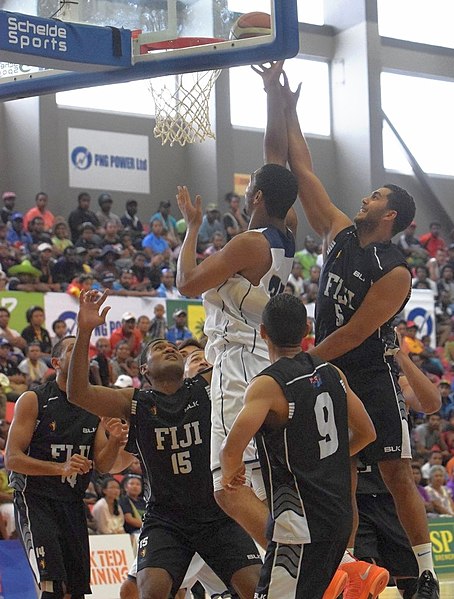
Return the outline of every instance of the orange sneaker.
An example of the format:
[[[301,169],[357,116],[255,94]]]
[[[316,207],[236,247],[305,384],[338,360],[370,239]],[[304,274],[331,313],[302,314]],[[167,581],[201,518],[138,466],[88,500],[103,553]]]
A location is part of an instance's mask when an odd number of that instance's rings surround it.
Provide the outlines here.
[[[337,599],[341,595],[344,590],[346,586],[348,581],[348,577],[347,573],[339,569],[335,573],[330,583],[323,596],[323,599]]]
[[[379,595],[387,586],[389,579],[389,574],[387,570],[379,566],[362,561],[356,561],[339,565],[339,569],[347,573],[348,577],[348,582],[343,595],[344,599],[376,599]]]

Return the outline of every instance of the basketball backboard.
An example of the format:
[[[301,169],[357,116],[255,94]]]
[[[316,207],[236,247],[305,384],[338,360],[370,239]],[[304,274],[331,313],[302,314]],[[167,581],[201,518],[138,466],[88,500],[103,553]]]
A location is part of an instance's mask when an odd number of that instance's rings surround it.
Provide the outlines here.
[[[261,62],[294,56],[299,48],[297,0],[184,0],[41,0],[5,0],[1,3],[0,18],[0,100],[4,100],[65,90],[179,73],[216,69]],[[231,40],[231,28],[241,15],[250,12],[252,8],[271,15],[271,29],[269,34]]]

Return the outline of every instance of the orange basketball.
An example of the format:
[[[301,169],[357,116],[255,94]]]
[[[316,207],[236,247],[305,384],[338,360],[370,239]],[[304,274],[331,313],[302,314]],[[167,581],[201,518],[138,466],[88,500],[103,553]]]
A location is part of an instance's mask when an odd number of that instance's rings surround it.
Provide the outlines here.
[[[238,39],[236,40],[266,35],[270,35],[272,32],[271,17],[269,14],[261,12],[250,12],[242,15],[237,19],[231,28],[230,33],[230,39]]]

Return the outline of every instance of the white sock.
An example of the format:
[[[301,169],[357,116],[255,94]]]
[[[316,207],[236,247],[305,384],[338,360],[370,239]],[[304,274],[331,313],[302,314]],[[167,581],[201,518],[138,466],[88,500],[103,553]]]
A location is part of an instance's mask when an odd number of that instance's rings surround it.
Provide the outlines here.
[[[432,545],[430,542],[423,544],[417,545],[412,547],[414,554],[418,564],[419,571],[419,575],[421,575],[423,571],[428,570],[436,577],[433,561],[432,550]]]
[[[340,564],[351,563],[357,561],[353,555],[353,549],[351,548],[347,548],[345,551],[341,561]]]

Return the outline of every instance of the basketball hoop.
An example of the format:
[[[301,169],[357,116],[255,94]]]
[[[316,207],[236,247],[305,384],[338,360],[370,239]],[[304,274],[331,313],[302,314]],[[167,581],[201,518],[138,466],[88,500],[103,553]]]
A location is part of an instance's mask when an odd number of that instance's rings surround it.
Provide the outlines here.
[[[176,74],[172,80],[173,85],[168,84],[168,77],[162,85],[163,78],[150,79],[149,88],[155,104],[155,121],[154,134],[155,138],[160,138],[163,145],[169,142],[171,147],[176,142],[183,146],[187,143],[201,142],[208,138],[215,139],[215,135],[211,128],[209,113],[209,101],[212,88],[221,71],[222,70],[213,70],[188,73]],[[214,38],[179,38],[176,40],[147,44],[147,50],[170,50],[174,48],[178,48],[212,44],[222,41]]]

